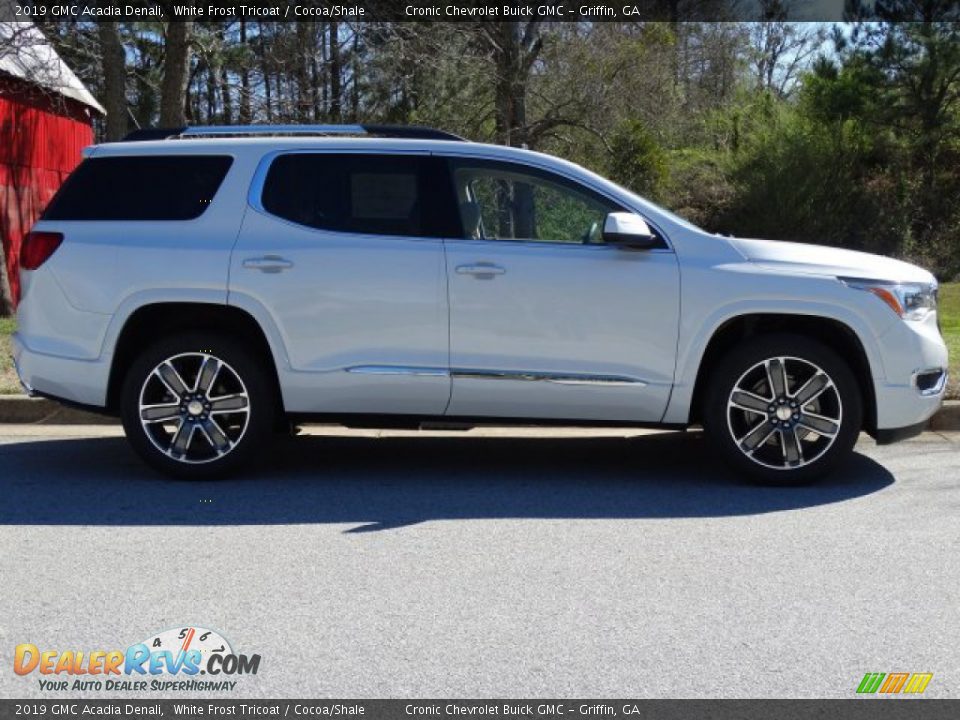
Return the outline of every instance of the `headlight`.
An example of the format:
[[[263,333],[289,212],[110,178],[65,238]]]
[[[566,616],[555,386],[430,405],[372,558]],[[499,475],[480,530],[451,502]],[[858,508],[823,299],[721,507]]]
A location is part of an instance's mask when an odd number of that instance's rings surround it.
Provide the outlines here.
[[[876,296],[901,317],[907,320],[923,320],[932,312],[936,312],[938,287],[936,283],[895,283],[877,280],[854,278],[838,278],[849,287],[870,292]]]

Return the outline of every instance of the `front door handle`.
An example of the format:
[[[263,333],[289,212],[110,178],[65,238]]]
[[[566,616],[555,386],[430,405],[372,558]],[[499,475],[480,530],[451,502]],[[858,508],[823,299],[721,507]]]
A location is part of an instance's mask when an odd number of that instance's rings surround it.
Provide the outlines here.
[[[282,271],[293,267],[294,263],[282,257],[275,255],[265,255],[265,256],[243,259],[242,266],[247,269],[252,269],[259,270],[266,273],[278,273]]]
[[[501,275],[507,272],[504,267],[488,262],[480,262],[476,263],[456,266],[456,271],[458,274],[471,275],[479,279],[490,279],[497,275]]]

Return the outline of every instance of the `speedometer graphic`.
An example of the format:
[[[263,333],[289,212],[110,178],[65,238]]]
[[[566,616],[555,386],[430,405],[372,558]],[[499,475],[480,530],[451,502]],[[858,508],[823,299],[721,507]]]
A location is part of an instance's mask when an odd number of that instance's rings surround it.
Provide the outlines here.
[[[173,628],[148,637],[143,643],[153,652],[170,652],[173,657],[184,656],[191,651],[196,651],[200,653],[200,658],[195,664],[202,668],[207,667],[210,656],[214,654],[224,655],[233,655],[233,650],[229,642],[217,631],[197,626]]]

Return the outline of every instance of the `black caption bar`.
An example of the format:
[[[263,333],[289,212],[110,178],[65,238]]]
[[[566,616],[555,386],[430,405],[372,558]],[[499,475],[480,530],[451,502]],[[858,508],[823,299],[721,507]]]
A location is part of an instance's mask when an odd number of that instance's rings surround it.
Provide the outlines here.
[[[874,698],[843,700],[627,700],[450,700],[176,700],[0,700],[0,717],[4,720],[18,718],[182,718],[186,720],[215,717],[225,718],[361,718],[365,720],[401,720],[405,718],[436,718],[446,720],[469,718],[537,718],[541,720],[585,720],[599,718],[621,718],[635,720],[695,720],[700,719],[729,720],[802,720],[808,718],[841,718],[855,720],[921,720],[959,717],[960,700],[887,700]]]
[[[704,21],[760,21],[764,20],[837,21],[880,19],[906,21],[932,19],[921,14],[930,11],[929,3],[906,2],[878,3],[855,0],[825,0],[789,2],[776,5],[776,17],[763,13],[759,0],[643,0],[616,2],[594,2],[575,0],[539,0],[535,2],[497,2],[493,0],[299,0],[124,0],[39,1],[19,0],[19,6],[2,5],[0,20],[49,20],[62,19],[84,21],[175,20],[210,21],[229,19],[249,19],[286,22],[318,20],[413,22],[477,22],[537,20],[549,22]],[[933,11],[944,20],[960,20],[960,1],[947,0],[934,4]]]

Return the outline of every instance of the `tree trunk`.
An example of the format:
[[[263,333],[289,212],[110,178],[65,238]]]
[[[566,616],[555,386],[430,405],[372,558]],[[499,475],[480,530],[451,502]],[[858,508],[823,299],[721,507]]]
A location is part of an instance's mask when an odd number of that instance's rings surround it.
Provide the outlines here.
[[[12,315],[14,310],[11,287],[10,286],[7,268],[6,255],[2,243],[0,243],[0,317],[6,317]]]
[[[260,51],[261,71],[264,81],[266,115],[268,122],[272,121],[274,117],[269,64],[267,56],[267,45],[265,36],[266,28],[265,23],[259,22],[259,37]]]
[[[248,124],[252,121],[250,90],[250,78],[246,58],[241,61],[240,82],[241,87],[240,96],[239,119],[240,124]],[[247,43],[246,20],[239,20],[240,24],[239,37],[241,45],[246,48]]]
[[[330,79],[330,118],[333,123],[339,122],[341,118],[342,108],[341,71],[340,49],[338,36],[339,24],[332,20],[329,24]]]
[[[102,22],[97,25],[102,55],[101,66],[103,77],[103,105],[106,111],[105,136],[106,141],[116,141],[122,139],[128,129],[126,90],[125,55],[116,22]]]
[[[329,69],[327,47],[327,29],[321,26],[320,37],[320,57],[322,61],[322,66],[320,75],[321,101],[321,106],[325,119],[329,119],[329,84],[327,80],[329,76]]]
[[[193,23],[189,21],[172,21],[167,23],[164,67],[161,88],[160,127],[180,127],[186,124],[185,109],[186,93],[191,50],[190,46]]]
[[[351,57],[352,73],[352,85],[353,83],[351,102],[351,122],[359,122],[359,95],[360,91],[359,80],[360,71],[359,52],[360,25],[354,26],[353,49]]]
[[[296,25],[296,52],[294,70],[296,81],[296,112],[295,117],[298,122],[309,122],[312,104],[310,86],[311,85],[308,73],[308,58],[313,54],[312,41],[315,37],[315,23],[311,21],[298,21]]]
[[[311,90],[310,94],[311,110],[311,115],[313,122],[318,123],[321,119],[321,111],[319,89],[320,78],[316,52],[311,53],[310,68],[310,75],[311,79],[310,84]]]
[[[206,116],[206,123],[212,124],[216,122],[217,114],[217,99],[216,94],[219,72],[212,58],[208,65],[206,76],[206,105],[207,109]]]
[[[222,116],[224,124],[230,125],[233,124],[233,103],[228,72],[225,65],[221,67],[220,78],[220,93],[222,101]]]
[[[497,141],[503,144],[519,147],[529,143],[526,113],[526,95],[530,70],[540,52],[541,46],[537,24],[532,22],[525,25],[517,22],[501,22],[489,30],[495,68],[495,120]]]

